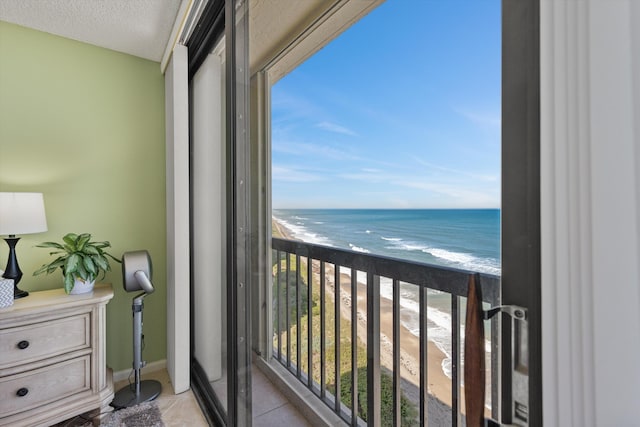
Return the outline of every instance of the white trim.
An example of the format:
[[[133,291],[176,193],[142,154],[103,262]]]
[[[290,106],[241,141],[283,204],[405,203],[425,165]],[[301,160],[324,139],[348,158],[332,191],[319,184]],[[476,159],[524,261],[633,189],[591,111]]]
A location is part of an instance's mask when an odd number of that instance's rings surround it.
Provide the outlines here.
[[[545,425],[585,425],[585,419],[593,419],[593,341],[588,331],[590,322],[588,311],[592,304],[591,243],[588,227],[590,223],[590,151],[581,141],[589,138],[588,105],[588,93],[585,89],[589,71],[586,65],[588,57],[588,41],[584,35],[584,24],[588,14],[584,3],[559,1],[553,3],[541,2],[541,199],[542,203],[541,222],[543,365],[543,402]]]
[[[640,382],[640,366],[637,362],[640,352],[640,273],[638,265],[640,254],[638,187],[638,168],[640,164],[634,141],[633,96],[631,89],[637,81],[638,72],[632,74],[632,59],[639,55],[631,49],[632,37],[629,0],[612,2],[600,0],[541,0],[541,200],[543,418],[545,426],[630,425],[637,423],[637,386]]]
[[[148,363],[145,367],[141,369],[141,376],[166,369],[167,365],[166,359],[160,360]],[[119,371],[113,373],[113,380],[114,384],[128,379],[131,375],[131,380],[133,383],[133,369],[128,369]]]
[[[173,53],[174,48],[178,43],[181,37],[182,32],[193,4],[193,0],[182,0],[177,14],[174,23],[170,36],[167,42],[163,56],[160,63],[161,71],[164,74]]]
[[[339,0],[327,12],[320,16],[303,32],[288,45],[283,47],[281,51],[275,54],[273,58],[267,60],[261,68],[267,72],[272,85],[289,72],[295,68],[322,48],[375,8],[384,2],[384,0],[375,0],[359,1]]]
[[[189,257],[190,247],[189,223],[190,219],[189,204],[189,117],[187,47],[178,44],[175,49],[165,76],[166,156],[166,166],[167,266],[167,368],[176,393],[187,390],[190,386],[190,261]]]
[[[185,45],[194,29],[207,3],[207,0],[182,0],[182,1],[175,19],[171,34],[167,42],[163,56],[160,63],[161,71],[164,74],[174,51],[177,45]]]

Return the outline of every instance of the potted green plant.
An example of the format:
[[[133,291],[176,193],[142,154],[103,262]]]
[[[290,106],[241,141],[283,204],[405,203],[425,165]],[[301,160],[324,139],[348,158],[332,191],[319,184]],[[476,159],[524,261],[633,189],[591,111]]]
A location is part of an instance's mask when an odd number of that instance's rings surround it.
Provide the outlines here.
[[[122,261],[104,250],[112,246],[108,241],[96,242],[91,242],[91,234],[85,233],[81,234],[69,233],[63,237],[63,243],[51,242],[44,242],[36,246],[42,248],[55,248],[49,255],[58,255],[56,259],[49,263],[45,264],[32,274],[37,275],[45,273],[50,274],[61,268],[64,279],[64,289],[67,294],[78,294],[92,291],[97,277],[102,274],[101,281],[105,276],[106,272],[111,270],[109,258],[119,263]]]

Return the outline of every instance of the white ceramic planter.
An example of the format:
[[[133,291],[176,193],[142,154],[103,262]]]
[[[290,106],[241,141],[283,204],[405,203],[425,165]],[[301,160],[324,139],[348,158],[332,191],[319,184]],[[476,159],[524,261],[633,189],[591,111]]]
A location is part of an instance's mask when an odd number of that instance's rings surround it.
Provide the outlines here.
[[[95,281],[96,280],[90,281],[92,282],[87,281],[83,281],[80,279],[76,278],[74,284],[74,286],[70,293],[72,295],[82,294],[90,292],[92,292],[94,287]]]

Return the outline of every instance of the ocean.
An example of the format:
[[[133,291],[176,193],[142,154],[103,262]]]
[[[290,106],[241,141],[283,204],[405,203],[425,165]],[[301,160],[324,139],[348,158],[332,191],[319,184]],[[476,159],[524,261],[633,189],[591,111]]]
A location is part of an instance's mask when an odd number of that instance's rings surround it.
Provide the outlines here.
[[[416,210],[352,209],[278,209],[273,211],[273,218],[286,228],[293,237],[306,242],[437,265],[497,275],[501,273],[500,254],[500,209],[438,209]],[[429,322],[428,337],[447,355],[442,367],[445,374],[451,378],[451,329],[450,298],[445,294],[430,290],[428,297],[428,316]],[[416,285],[401,284],[401,316],[403,325],[415,335],[419,336],[418,319],[418,294]],[[390,280],[381,279],[381,296],[391,299],[392,289]]]
[[[287,227],[295,238],[308,242],[427,263],[498,275],[500,274],[500,211],[496,209],[458,210],[390,210],[368,209],[350,210],[328,209],[282,209],[273,211],[273,217]]]

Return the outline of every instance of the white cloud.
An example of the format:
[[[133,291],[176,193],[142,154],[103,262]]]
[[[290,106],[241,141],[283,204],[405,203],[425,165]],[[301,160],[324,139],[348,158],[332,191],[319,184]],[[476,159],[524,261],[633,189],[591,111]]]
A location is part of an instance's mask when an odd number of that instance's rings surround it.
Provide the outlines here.
[[[488,182],[494,182],[499,181],[500,178],[499,175],[493,174],[486,174],[478,173],[471,171],[461,170],[444,166],[439,165],[425,161],[419,158],[414,156],[414,159],[421,165],[431,169],[456,175],[466,176],[476,180]]]
[[[314,182],[326,180],[324,176],[319,174],[313,173],[306,171],[302,171],[295,168],[292,168],[281,166],[272,165],[272,181],[297,182]]]
[[[480,112],[472,111],[464,109],[454,108],[454,111],[473,123],[484,127],[495,128],[500,128],[501,124],[501,117],[500,112]]]
[[[499,206],[500,202],[499,191],[471,188],[436,182],[424,182],[408,180],[393,181],[393,184],[410,188],[422,190],[438,194],[444,199],[453,207],[460,206],[470,206],[480,208],[494,208]]]
[[[300,142],[284,141],[280,140],[272,144],[272,150],[275,152],[279,152],[299,156],[310,156],[327,158],[333,160],[347,160],[354,161],[362,159],[344,150],[339,150],[327,145]]]
[[[341,179],[360,181],[375,187],[380,194],[379,201],[390,207],[404,207],[410,204],[414,207],[449,207],[453,208],[460,207],[493,208],[500,207],[500,189],[488,180],[482,181],[465,179],[461,180],[451,176],[442,176],[437,178],[430,176],[409,175],[404,171],[393,171],[385,172],[374,169],[363,169],[359,171],[340,174]]]
[[[339,125],[335,123],[325,121],[316,124],[316,127],[327,131],[346,135],[351,136],[357,136],[357,133],[343,126]]]

